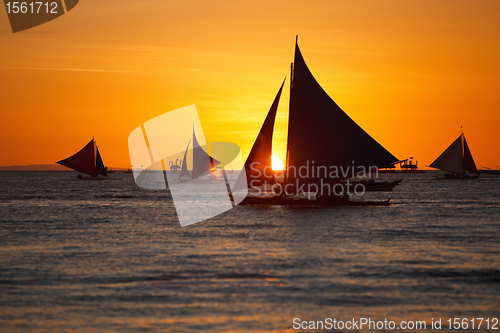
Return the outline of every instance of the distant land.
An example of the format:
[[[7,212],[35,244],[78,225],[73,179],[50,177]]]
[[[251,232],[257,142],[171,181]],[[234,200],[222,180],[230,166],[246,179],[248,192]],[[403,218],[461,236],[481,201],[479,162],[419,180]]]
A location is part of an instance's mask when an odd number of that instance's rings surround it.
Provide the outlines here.
[[[0,166],[0,171],[74,171],[58,164],[32,164],[30,165],[24,165],[4,166]],[[118,170],[127,170],[124,168],[111,168],[109,169]]]

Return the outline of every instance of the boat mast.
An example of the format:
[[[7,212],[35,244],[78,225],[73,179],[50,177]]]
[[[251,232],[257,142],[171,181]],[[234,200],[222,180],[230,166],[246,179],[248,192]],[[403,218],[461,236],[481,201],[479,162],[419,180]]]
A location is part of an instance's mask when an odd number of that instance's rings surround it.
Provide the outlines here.
[[[286,154],[285,159],[286,157],[285,175],[283,185],[284,183],[283,193],[286,197],[286,193],[285,188],[288,182],[288,178],[289,156],[289,145],[290,139],[289,135],[290,131],[289,125],[290,127],[290,120],[288,120],[288,126],[287,141]],[[290,110],[292,95],[294,76],[294,64],[292,61],[290,68],[290,86],[289,107],[289,117],[290,115]],[[298,35],[296,35],[296,45],[295,49],[297,49],[298,39]]]
[[[462,156],[463,170],[463,174],[462,174],[465,178],[465,151],[464,138],[463,129],[461,125],[461,132],[462,150]]]
[[[285,160],[286,158],[285,164],[285,168],[284,185],[286,185],[288,181],[288,176],[289,156],[289,149],[288,151],[289,143],[289,135],[288,135],[290,131],[288,129],[287,138],[287,142],[286,153]],[[290,79],[290,95],[289,108],[290,110],[290,105],[292,92],[293,86],[293,62],[291,63],[290,72],[291,70]]]
[[[93,155],[94,169],[95,169],[97,165],[96,160],[97,160],[96,143],[94,137],[94,135],[92,140],[93,142],[93,147],[94,157]]]

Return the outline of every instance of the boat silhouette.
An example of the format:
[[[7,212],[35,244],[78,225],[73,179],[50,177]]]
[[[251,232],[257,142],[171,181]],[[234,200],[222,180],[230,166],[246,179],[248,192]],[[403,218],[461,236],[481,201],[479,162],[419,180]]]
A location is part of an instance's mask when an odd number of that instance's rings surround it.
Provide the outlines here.
[[[314,201],[295,197],[303,186],[320,188],[326,184],[333,185],[348,177],[324,175],[327,177],[316,175],[305,177],[291,172],[310,165],[341,168],[363,167],[367,169],[388,165],[398,160],[360,127],[337,105],[318,83],[308,68],[299,48],[296,38],[294,61],[291,66],[289,116],[285,174],[283,182],[277,185],[271,166],[272,139],[275,119],[279,102],[285,81],[281,85],[246,161],[242,172],[234,188],[236,190],[246,187],[250,190],[261,186],[272,185],[287,189],[274,196],[247,196],[241,204],[315,205],[333,205],[386,204],[389,202],[351,202],[346,195],[325,194],[316,195]]]
[[[94,138],[79,151],[73,155],[65,159],[61,160],[56,163],[72,169],[87,175],[91,177],[84,177],[79,174],[77,179],[90,180],[99,180],[104,179],[108,177],[107,168],[105,167]]]
[[[203,149],[199,144],[195,134],[194,127],[193,125],[193,132],[192,137],[189,141],[185,151],[179,176],[179,181],[182,183],[188,182],[191,183],[211,183],[213,179],[202,179],[198,177],[205,175],[211,172],[214,167],[221,163],[208,154]],[[190,145],[192,140],[193,144],[192,153],[193,168],[190,174],[187,165],[187,159]]]
[[[442,170],[448,172],[443,175],[437,176],[438,179],[444,178],[449,179],[474,179],[479,177],[479,172],[472,157],[471,153],[464,135],[462,131],[460,136],[433,162],[428,166],[430,167]]]

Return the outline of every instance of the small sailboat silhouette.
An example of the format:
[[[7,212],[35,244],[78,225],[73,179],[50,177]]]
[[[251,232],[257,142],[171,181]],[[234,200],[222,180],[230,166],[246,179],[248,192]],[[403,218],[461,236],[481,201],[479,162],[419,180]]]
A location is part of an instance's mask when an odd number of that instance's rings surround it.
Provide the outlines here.
[[[103,179],[98,177],[100,175],[108,178],[107,170],[103,163],[99,150],[93,138],[88,144],[79,151],[73,155],[65,159],[59,161],[55,163],[57,163],[77,171],[81,172],[90,176],[92,178],[84,178],[87,179]]]
[[[194,128],[193,126],[193,131],[192,138],[190,139],[185,151],[179,176],[179,182],[185,182],[200,183],[211,182],[211,180],[199,179],[199,177],[209,172],[216,166],[221,163],[205,152],[199,144],[195,134]],[[192,153],[193,169],[190,175],[187,165],[187,159],[189,148],[192,140],[193,144]]]
[[[433,163],[428,166],[430,167],[449,172],[444,175],[445,178],[464,179],[479,178],[479,172],[472,157],[471,153],[463,132]]]

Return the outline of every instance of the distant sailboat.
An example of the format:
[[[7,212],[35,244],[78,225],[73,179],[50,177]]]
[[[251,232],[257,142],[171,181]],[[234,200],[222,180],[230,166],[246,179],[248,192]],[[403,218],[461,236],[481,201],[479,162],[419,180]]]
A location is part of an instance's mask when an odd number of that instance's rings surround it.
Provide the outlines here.
[[[194,183],[211,182],[211,180],[205,179],[199,179],[199,177],[207,173],[220,163],[219,161],[215,159],[205,152],[198,142],[196,138],[195,132],[193,127],[193,133],[192,137],[189,141],[183,159],[181,169],[179,176],[179,182],[190,182]],[[187,157],[191,141],[193,141],[193,146],[192,150],[193,154],[193,169],[190,175],[187,165]]]
[[[448,172],[443,176],[446,178],[458,178],[462,179],[479,177],[479,173],[473,159],[464,135],[462,131],[460,136],[432,163],[428,166]]]
[[[97,146],[93,138],[88,144],[75,154],[63,160],[56,162],[57,163],[90,176],[92,178],[84,178],[87,179],[103,179],[98,177],[100,175],[108,178],[108,175]]]
[[[398,160],[362,129],[336,104],[317,82],[308,68],[296,42],[294,62],[291,67],[289,115],[285,178],[281,186],[287,189],[286,193],[295,194],[304,186],[316,186],[320,188],[326,182],[334,183],[346,177],[339,177],[329,174],[320,175],[314,173],[302,178],[297,172],[301,168],[313,168],[319,166],[342,168],[364,167],[368,170],[372,168],[385,166]],[[246,186],[250,188],[275,183],[274,175],[270,172],[271,168],[271,159],[273,128],[279,101],[283,87],[283,82],[276,96],[244,166],[245,173],[241,173],[234,189],[238,190]],[[302,204],[295,200],[286,200],[286,194],[281,198],[261,198],[247,197],[243,203],[264,203],[268,202],[272,204]],[[331,200],[337,203],[339,198],[333,195],[323,200]],[[316,200],[319,204],[322,200]]]

